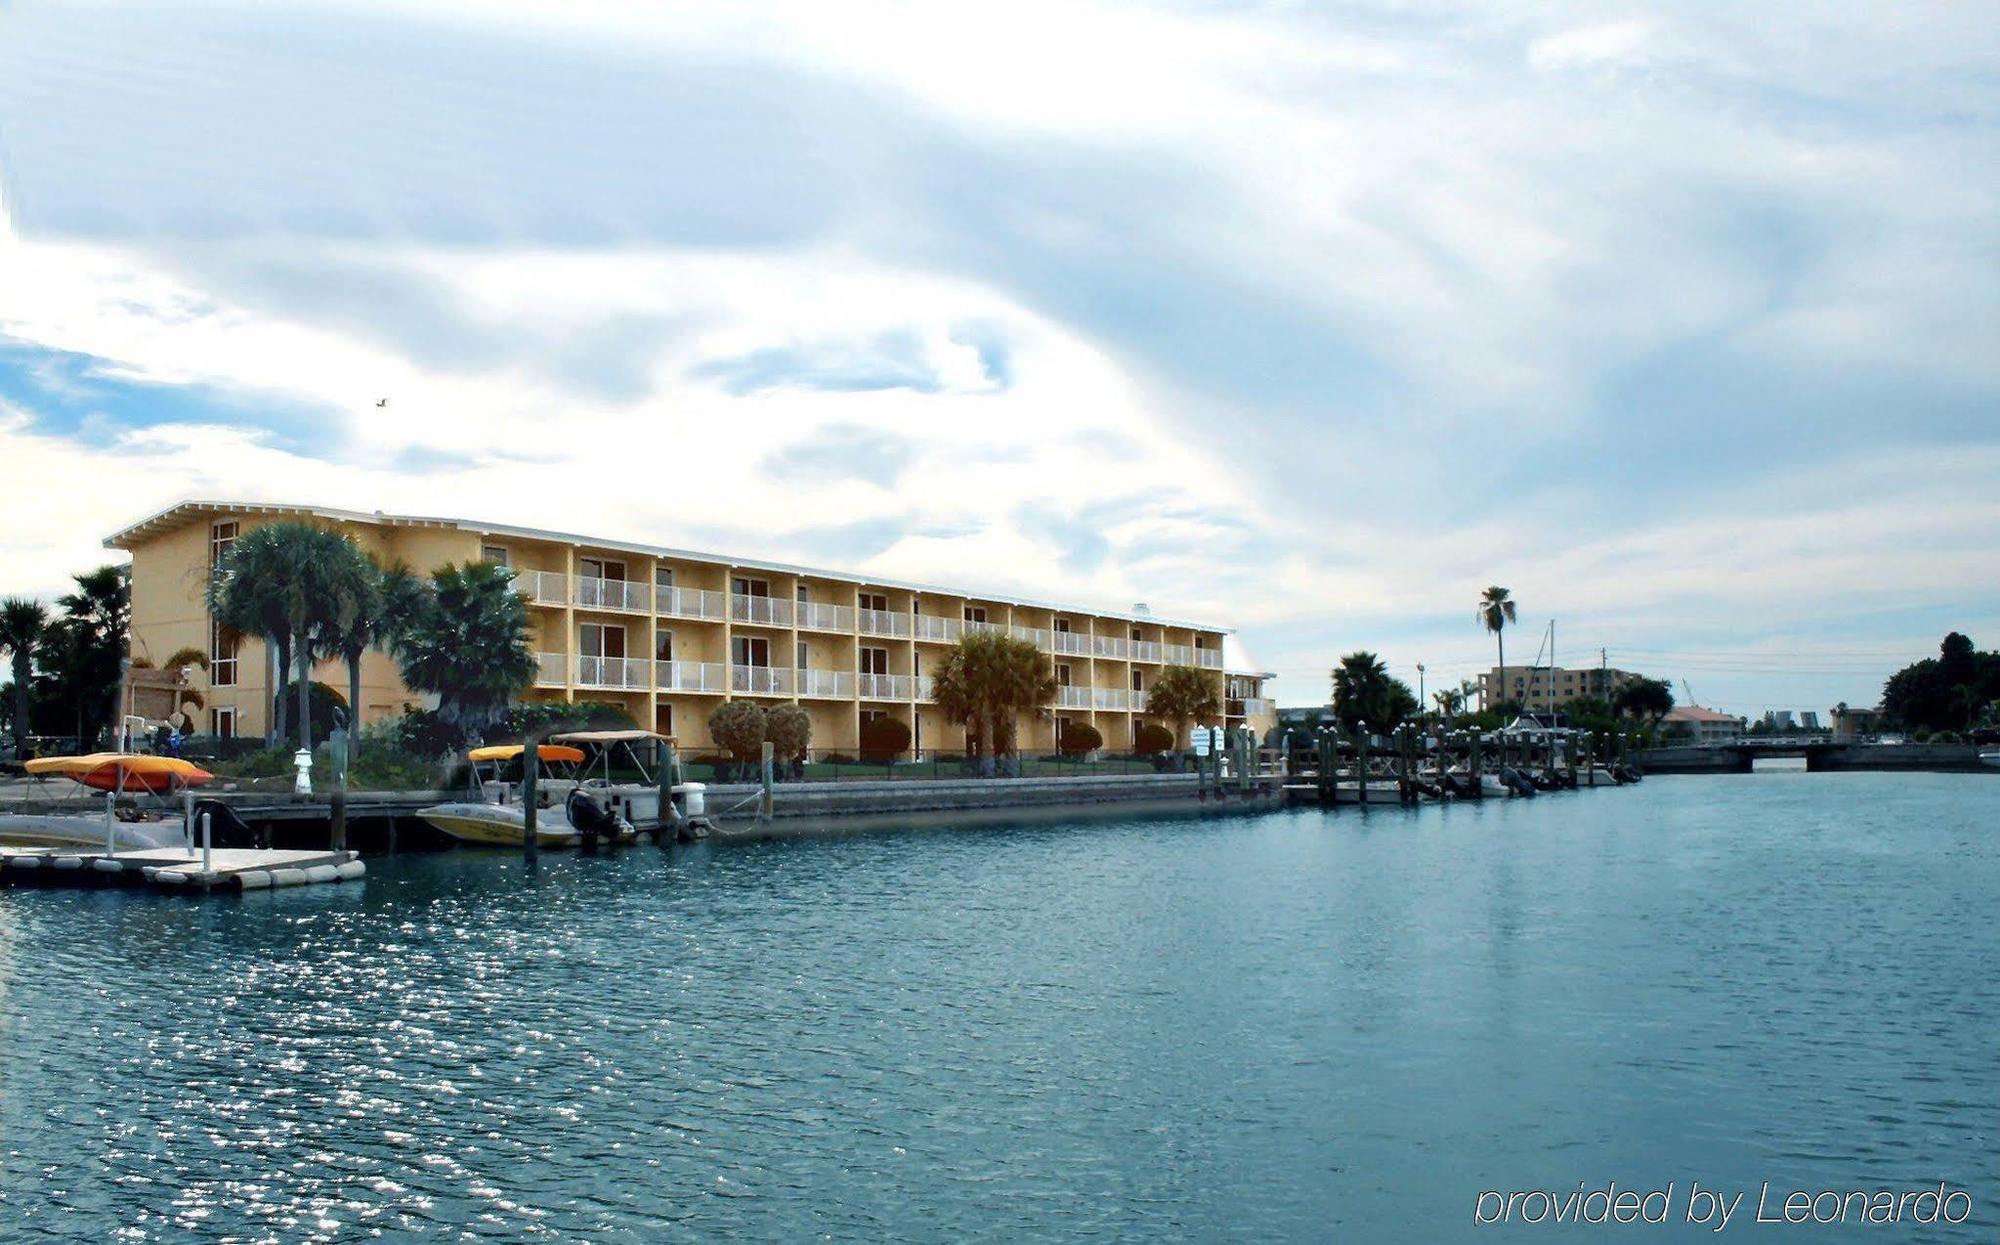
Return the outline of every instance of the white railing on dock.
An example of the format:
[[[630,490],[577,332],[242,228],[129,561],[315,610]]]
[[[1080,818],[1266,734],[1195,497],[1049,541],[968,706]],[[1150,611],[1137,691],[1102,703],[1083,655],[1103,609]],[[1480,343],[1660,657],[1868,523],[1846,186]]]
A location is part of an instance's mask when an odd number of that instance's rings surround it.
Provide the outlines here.
[[[926,615],[915,615],[912,619],[914,636],[919,640],[955,643],[961,634],[962,626],[960,620]]]
[[[788,696],[793,695],[794,671],[788,668],[744,666],[731,665],[730,670],[731,690],[737,693]]]
[[[660,614],[673,617],[718,620],[725,616],[724,594],[720,591],[660,586],[655,588],[655,607]]]
[[[855,628],[856,610],[849,606],[811,602],[801,602],[798,606],[798,626],[802,628],[829,631],[852,632]]]
[[[845,699],[853,697],[855,688],[855,676],[843,671],[812,669],[797,670],[798,694],[802,697]]]
[[[724,665],[720,663],[685,661],[655,661],[655,671],[658,688],[663,691],[721,693],[729,690]]]
[[[792,604],[781,598],[732,593],[730,601],[730,613],[733,621],[781,627],[792,626],[793,614]]]

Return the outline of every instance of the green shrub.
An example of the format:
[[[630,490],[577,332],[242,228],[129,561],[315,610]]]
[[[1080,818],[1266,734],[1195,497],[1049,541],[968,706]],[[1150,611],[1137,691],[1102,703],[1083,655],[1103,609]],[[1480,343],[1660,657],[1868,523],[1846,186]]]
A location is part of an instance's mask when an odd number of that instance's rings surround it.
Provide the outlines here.
[[[1173,751],[1175,741],[1171,730],[1157,723],[1145,722],[1139,725],[1135,734],[1134,752],[1141,754],[1155,754]]]
[[[910,727],[899,719],[885,716],[872,719],[862,724],[860,731],[861,756],[865,759],[879,762],[892,759],[909,748],[912,736]]]
[[[762,745],[766,738],[766,711],[752,701],[734,700],[723,703],[710,714],[707,724],[711,737],[717,746],[732,754],[738,761],[760,758]]]
[[[774,758],[788,762],[801,760],[807,752],[811,743],[812,727],[810,714],[800,706],[792,704],[780,704],[770,708],[764,714],[764,739],[773,744]]]
[[[1103,744],[1102,734],[1091,723],[1071,722],[1063,727],[1058,751],[1067,756],[1079,756],[1101,748]]]

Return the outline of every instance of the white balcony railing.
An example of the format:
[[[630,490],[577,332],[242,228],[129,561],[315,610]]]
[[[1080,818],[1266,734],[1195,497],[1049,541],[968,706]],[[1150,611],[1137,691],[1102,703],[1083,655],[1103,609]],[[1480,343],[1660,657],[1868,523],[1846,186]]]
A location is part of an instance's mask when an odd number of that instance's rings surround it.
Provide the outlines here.
[[[536,685],[546,687],[563,687],[566,682],[566,660],[564,654],[541,652],[537,655],[537,664]]]
[[[934,700],[934,679],[928,676],[916,676],[914,680],[915,684],[915,700],[928,702]]]
[[[1147,707],[1149,693],[1142,690],[1134,690],[1130,695],[1130,708],[1135,712],[1143,712]]]
[[[1064,655],[1089,655],[1091,651],[1091,642],[1093,637],[1078,632],[1053,631],[1051,635],[1053,653]]]
[[[858,614],[860,633],[880,636],[905,637],[911,635],[911,616],[896,611],[860,610]]]
[[[576,660],[576,685],[591,688],[642,689],[651,687],[652,662],[632,658],[579,656]]]
[[[562,573],[539,571],[525,571],[517,573],[516,581],[536,605],[565,606],[569,604],[567,577]]]
[[[589,578],[579,578],[575,585],[575,604],[580,607],[633,612],[651,612],[652,606],[646,585],[624,580]]]
[[[1265,715],[1274,712],[1274,701],[1263,698],[1244,698],[1242,702],[1245,715],[1252,716]]]
[[[729,690],[724,665],[720,663],[685,661],[655,661],[655,674],[658,688],[663,691],[710,693],[721,693]]]
[[[1194,650],[1196,657],[1194,664],[1200,668],[1220,670],[1223,665],[1223,658],[1220,649],[1204,648]]]
[[[858,676],[859,696],[864,699],[905,701],[911,699],[914,688],[913,677],[908,675],[863,673]]]
[[[1132,641],[1130,645],[1132,660],[1155,663],[1161,662],[1162,657],[1162,646],[1159,642],[1151,641]]]
[[[856,610],[849,606],[812,602],[802,602],[797,605],[798,626],[802,628],[828,631],[851,632],[855,629]]]
[[[1055,704],[1059,708],[1088,709],[1093,708],[1092,689],[1087,686],[1058,686]]]
[[[802,697],[849,699],[853,697],[855,688],[855,676],[846,672],[814,669],[802,669],[796,671],[798,695]]]
[[[1014,626],[1009,629],[1013,638],[1025,641],[1035,645],[1039,650],[1048,651],[1051,646],[1051,632],[1046,629]]]
[[[791,603],[781,598],[740,594],[732,594],[730,600],[730,615],[733,621],[781,627],[791,627],[793,618],[793,608]]]
[[[922,615],[915,615],[912,619],[914,637],[919,640],[954,643],[959,639],[963,626],[959,619]]]
[[[997,633],[1004,634],[1007,629],[1004,625],[994,623],[968,620],[962,624],[962,633],[968,635],[986,633]]]
[[[725,616],[724,594],[718,591],[675,587],[658,586],[655,590],[655,607],[661,615],[674,617],[719,620]]]
[[[1095,636],[1093,640],[1093,652],[1096,657],[1122,659],[1128,655],[1130,646],[1128,641],[1122,637],[1112,636]]]
[[[1184,665],[1195,665],[1195,651],[1191,646],[1173,645],[1164,645],[1163,652],[1163,659],[1167,664]]]
[[[788,696],[793,695],[794,671],[788,668],[731,665],[730,670],[730,685],[733,692],[748,694]]]
[[[1093,693],[1093,707],[1098,710],[1121,711],[1127,709],[1129,693],[1125,690],[1118,688],[1094,688]]]

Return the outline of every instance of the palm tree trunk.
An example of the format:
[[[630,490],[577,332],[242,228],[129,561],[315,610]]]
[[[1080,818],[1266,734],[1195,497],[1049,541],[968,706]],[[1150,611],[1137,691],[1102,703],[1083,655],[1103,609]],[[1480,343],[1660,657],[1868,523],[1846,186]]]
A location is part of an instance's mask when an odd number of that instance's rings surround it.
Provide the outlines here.
[[[995,772],[994,741],[994,725],[992,715],[981,712],[977,717],[977,737],[980,754],[980,772],[982,777],[993,777]]]
[[[350,762],[359,752],[361,661],[362,653],[352,652],[347,655],[349,700],[348,707],[348,754]]]
[[[13,655],[13,676],[15,685],[14,728],[17,759],[26,759],[27,740],[29,731],[29,685],[31,669],[31,653],[17,646]]]
[[[301,749],[308,751],[312,749],[311,728],[309,712],[309,694],[311,682],[311,658],[310,645],[300,636],[295,646],[298,685],[297,694],[298,732]]]
[[[1498,650],[1499,679],[1500,684],[1497,709],[1499,705],[1504,705],[1507,700],[1505,678],[1504,647],[1504,631],[1496,629],[1495,633]]]
[[[270,689],[271,716],[267,737],[268,746],[274,748],[281,747],[288,737],[287,705],[284,695],[284,684],[291,665],[291,651],[289,637],[281,633],[273,633],[266,638],[273,660],[268,664],[272,685]]]

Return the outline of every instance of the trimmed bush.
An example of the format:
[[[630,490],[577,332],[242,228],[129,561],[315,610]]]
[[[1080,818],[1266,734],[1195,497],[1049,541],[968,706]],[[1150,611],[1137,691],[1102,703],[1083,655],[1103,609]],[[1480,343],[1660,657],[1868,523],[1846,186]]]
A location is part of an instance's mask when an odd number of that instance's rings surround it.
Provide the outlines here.
[[[765,711],[764,738],[773,744],[774,755],[779,761],[789,762],[800,761],[806,754],[811,742],[812,725],[809,713],[800,706],[792,704],[778,704]]]
[[[1101,748],[1103,744],[1102,734],[1092,724],[1073,722],[1063,728],[1059,749],[1065,756],[1079,756]]]
[[[881,762],[892,759],[909,748],[912,736],[910,726],[894,717],[880,717],[865,722],[860,729],[861,754],[864,759]]]
[[[1151,722],[1144,722],[1138,727],[1135,736],[1134,752],[1141,754],[1155,754],[1173,751],[1175,742],[1172,732],[1162,725]]]
[[[710,714],[707,724],[711,737],[717,746],[731,753],[736,759],[746,761],[760,758],[762,745],[766,738],[766,711],[751,701],[736,700],[723,703]]]

